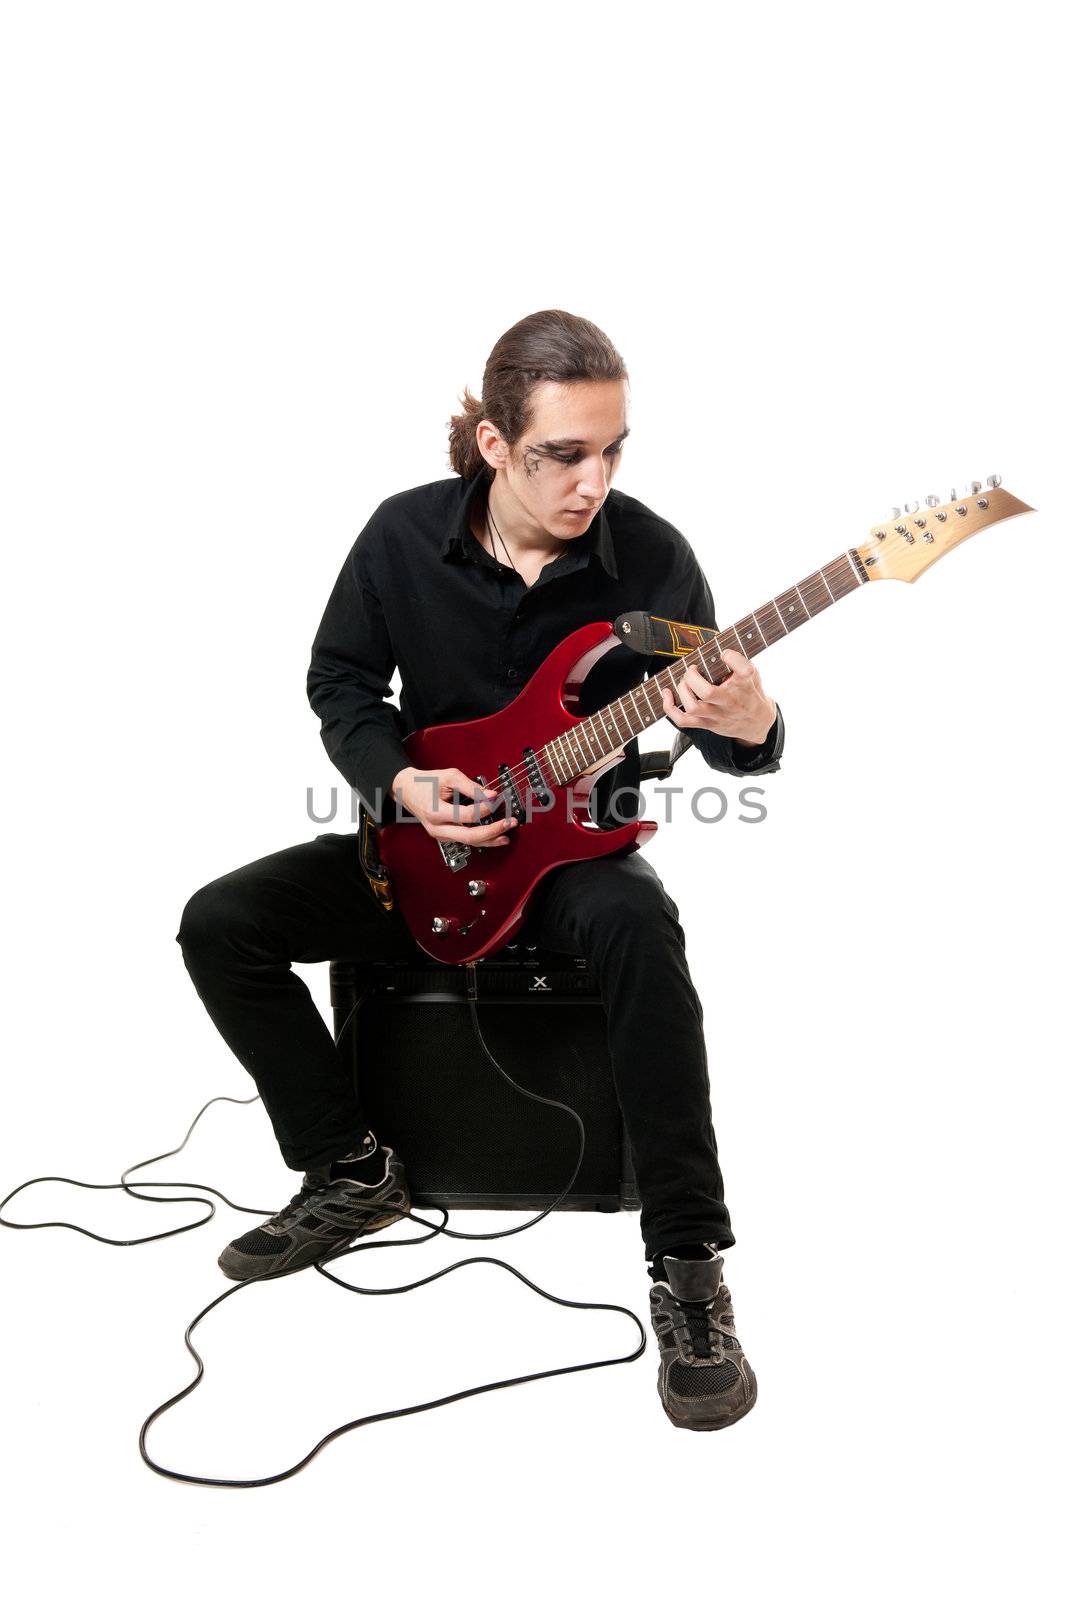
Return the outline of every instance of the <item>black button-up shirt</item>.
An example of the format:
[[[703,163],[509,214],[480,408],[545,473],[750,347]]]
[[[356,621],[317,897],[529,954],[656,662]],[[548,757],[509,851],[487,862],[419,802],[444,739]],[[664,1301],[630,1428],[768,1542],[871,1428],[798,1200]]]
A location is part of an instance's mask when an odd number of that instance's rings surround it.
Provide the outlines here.
[[[376,816],[388,815],[390,788],[396,773],[412,763],[400,740],[416,728],[486,717],[509,704],[558,642],[580,626],[636,610],[715,629],[712,595],[689,544],[676,528],[633,497],[612,487],[588,529],[543,567],[533,585],[489,555],[473,535],[468,518],[476,496],[485,497],[490,479],[483,468],[472,481],[449,476],[384,499],[362,530],[341,569],[313,643],[307,688],[331,760]],[[589,715],[663,668],[664,658],[639,656],[622,645],[604,654],[585,678],[579,712]],[[748,748],[710,730],[684,730],[710,766],[732,774],[776,771],[785,735],[780,713],[764,745]],[[592,816],[608,828],[638,813],[639,746],[632,740],[621,763],[603,773],[592,792]],[[391,700],[390,680],[398,664],[401,685],[398,708]]]

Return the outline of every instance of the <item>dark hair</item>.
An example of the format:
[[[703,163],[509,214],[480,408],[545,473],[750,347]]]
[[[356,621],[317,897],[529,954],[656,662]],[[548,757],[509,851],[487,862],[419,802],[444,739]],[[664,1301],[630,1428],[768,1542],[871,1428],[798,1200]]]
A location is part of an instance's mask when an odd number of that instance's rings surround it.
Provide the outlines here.
[[[609,338],[591,321],[554,308],[531,314],[508,329],[497,341],[490,354],[484,371],[481,402],[473,398],[467,386],[462,393],[462,412],[450,418],[449,449],[451,468],[464,479],[472,480],[483,466],[490,480],[496,471],[483,458],[476,439],[476,427],[483,418],[491,419],[508,445],[513,445],[529,425],[532,391],[539,382],[615,381],[629,377],[623,359]]]

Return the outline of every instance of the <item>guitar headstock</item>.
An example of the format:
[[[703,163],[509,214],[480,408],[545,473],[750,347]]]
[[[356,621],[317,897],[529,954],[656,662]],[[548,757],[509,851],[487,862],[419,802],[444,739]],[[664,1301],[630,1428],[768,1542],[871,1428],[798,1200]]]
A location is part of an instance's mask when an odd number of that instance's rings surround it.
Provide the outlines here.
[[[869,578],[895,578],[912,582],[937,560],[984,527],[1034,509],[1002,488],[1000,478],[992,475],[984,489],[979,482],[969,482],[964,498],[951,489],[949,500],[942,502],[931,494],[924,503],[914,502],[895,508],[891,519],[872,528],[869,539],[857,547],[857,554]]]

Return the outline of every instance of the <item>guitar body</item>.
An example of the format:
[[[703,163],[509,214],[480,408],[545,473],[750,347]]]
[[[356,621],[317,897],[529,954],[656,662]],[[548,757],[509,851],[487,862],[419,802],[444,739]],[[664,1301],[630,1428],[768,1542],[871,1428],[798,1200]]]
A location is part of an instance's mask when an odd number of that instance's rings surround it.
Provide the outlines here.
[[[423,769],[456,767],[488,788],[498,788],[500,769],[507,766],[517,779],[517,801],[509,809],[523,820],[509,832],[508,845],[467,849],[434,839],[412,815],[380,826],[377,845],[400,911],[419,947],[441,962],[461,965],[490,955],[515,936],[534,888],[552,868],[641,846],[657,831],[657,823],[637,820],[611,829],[598,829],[591,821],[589,796],[600,774],[623,759],[623,747],[612,751],[568,784],[559,784],[548,770],[549,799],[530,786],[522,760],[528,750],[536,752],[583,720],[578,712],[580,688],[593,663],[620,642],[607,621],[578,628],[555,648],[511,704],[492,716],[472,721],[434,726],[409,734],[403,742],[413,766]]]

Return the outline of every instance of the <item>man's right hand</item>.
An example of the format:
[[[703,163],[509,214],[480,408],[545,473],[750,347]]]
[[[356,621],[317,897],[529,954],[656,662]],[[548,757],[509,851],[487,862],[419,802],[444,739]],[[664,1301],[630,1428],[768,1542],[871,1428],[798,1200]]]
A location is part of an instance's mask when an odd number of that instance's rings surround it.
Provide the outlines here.
[[[457,768],[439,769],[419,769],[412,766],[397,772],[391,787],[392,798],[418,819],[432,837],[479,847],[495,847],[509,845],[509,830],[516,825],[517,818],[505,816],[491,823],[479,823],[476,818],[492,809],[498,798],[498,791],[484,788]],[[458,804],[458,795],[468,796],[475,804]]]

